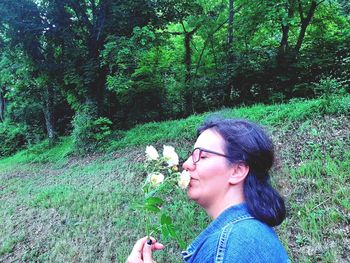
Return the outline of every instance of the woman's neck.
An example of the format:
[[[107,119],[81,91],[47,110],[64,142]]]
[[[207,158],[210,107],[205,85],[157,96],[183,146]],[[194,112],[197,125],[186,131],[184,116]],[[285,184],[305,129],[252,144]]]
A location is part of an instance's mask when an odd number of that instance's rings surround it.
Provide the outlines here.
[[[232,206],[237,205],[244,202],[245,201],[243,191],[243,187],[242,189],[238,189],[233,187],[230,191],[226,193],[223,197],[218,199],[208,207],[204,207],[207,213],[213,220],[217,218],[223,211]]]

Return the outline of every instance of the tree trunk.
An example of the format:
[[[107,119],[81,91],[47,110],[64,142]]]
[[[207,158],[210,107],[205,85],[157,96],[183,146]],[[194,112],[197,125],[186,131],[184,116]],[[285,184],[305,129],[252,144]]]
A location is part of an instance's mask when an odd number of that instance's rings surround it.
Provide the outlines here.
[[[210,43],[211,41],[211,47],[213,55],[215,66],[216,72],[218,72],[218,60],[216,55],[216,51],[214,47],[213,39],[211,37]]]
[[[49,139],[49,144],[51,145],[56,139],[57,134],[56,133],[55,129],[54,108],[54,101],[53,103],[54,97],[54,89],[52,85],[48,86],[47,86],[44,98],[43,112],[44,114],[46,127],[48,139]]]
[[[185,94],[186,108],[186,114],[189,114],[194,113],[193,100],[192,88],[188,86],[192,77],[191,71],[192,61],[192,53],[191,46],[190,46],[192,38],[195,33],[200,27],[200,25],[197,25],[192,31],[188,32],[185,29],[184,25],[183,24],[184,31],[185,37],[184,35],[184,40],[185,54],[184,58],[185,70],[185,82],[186,90]]]
[[[315,12],[317,5],[316,1],[313,0],[311,3],[307,16],[304,19],[302,13],[300,14],[301,16],[301,28],[299,34],[297,43],[295,47],[295,51],[298,53],[300,49],[304,39],[307,27],[308,27]]]
[[[285,54],[287,50],[288,46],[288,41],[289,29],[289,25],[283,25],[282,23],[282,37],[280,45],[280,52],[283,54]]]
[[[281,25],[282,33],[282,37],[279,48],[277,58],[277,65],[282,66],[286,66],[286,57],[289,50],[289,41],[288,43],[289,37],[289,33],[290,27],[289,20],[293,18],[294,14],[295,5],[295,1],[293,0],[289,0],[291,1],[286,1],[286,9],[288,13],[288,21],[282,21]]]
[[[4,96],[4,95],[1,91],[0,94],[0,122],[4,122],[5,116],[5,110],[6,102]]]
[[[229,11],[228,22],[227,43],[228,52],[227,61],[227,85],[225,93],[227,94],[226,98],[227,98],[231,97],[229,95],[234,87],[233,86],[233,81],[234,83],[233,77],[234,65],[233,65],[235,58],[234,59],[233,44],[233,40],[234,42],[233,35],[233,31],[234,11],[234,0],[230,0],[229,3]],[[224,101],[223,103],[228,103]]]
[[[191,79],[191,68],[192,60],[191,55],[192,51],[191,50],[190,43],[192,36],[192,34],[188,33],[185,33],[184,44],[185,49],[185,53],[184,62],[186,71],[185,76],[185,82],[189,82]]]
[[[233,29],[234,11],[234,0],[230,0],[229,3],[229,10],[228,29],[228,42],[227,40],[228,48],[228,64],[230,65],[233,63],[234,59],[232,47],[233,45]]]
[[[185,54],[184,58],[185,70],[185,90],[186,88],[185,94],[186,112],[187,115],[193,113],[193,97],[192,90],[189,84],[189,83],[191,79],[191,64],[192,62],[190,42],[192,36],[193,35],[186,31],[184,39]]]

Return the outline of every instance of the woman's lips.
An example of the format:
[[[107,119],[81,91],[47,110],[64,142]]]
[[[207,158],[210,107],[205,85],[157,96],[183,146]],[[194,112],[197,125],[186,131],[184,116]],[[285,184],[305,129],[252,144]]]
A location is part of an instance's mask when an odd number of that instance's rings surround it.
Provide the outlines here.
[[[198,179],[192,178],[190,180],[189,186],[191,186],[194,182],[198,181]]]

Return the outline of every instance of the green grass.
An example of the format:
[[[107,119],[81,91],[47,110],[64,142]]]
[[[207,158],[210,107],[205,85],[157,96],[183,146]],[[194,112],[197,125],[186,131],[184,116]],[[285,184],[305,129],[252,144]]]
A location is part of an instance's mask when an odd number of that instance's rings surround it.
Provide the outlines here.
[[[18,152],[10,157],[0,159],[0,171],[3,171],[19,164],[38,163],[54,163],[58,165],[67,162],[69,155],[73,152],[72,137],[62,137],[55,146],[49,148],[49,142],[46,140],[25,150]]]
[[[141,125],[123,133],[123,138],[110,143],[110,152],[81,157],[72,155],[72,141],[70,137],[62,138],[60,143],[50,149],[45,142],[0,161],[0,262],[124,262],[136,239],[146,233],[142,213],[132,210],[132,204],[142,197],[141,187],[145,176],[142,168],[145,146],[151,144],[160,147],[165,143],[175,146],[183,160],[195,139],[196,128],[207,116],[242,117],[257,121],[268,128],[275,142],[279,162],[273,173],[275,185],[287,199],[288,217],[284,223],[276,229],[293,262],[346,262],[350,255],[350,240],[349,236],[350,204],[349,200],[350,184],[350,97],[343,97],[325,104],[321,99],[306,101],[297,100],[287,104],[266,106],[262,105],[232,109],[224,109],[217,112],[192,116],[186,119]],[[171,212],[177,231],[188,244],[210,222],[203,210],[187,199],[185,193],[178,191],[164,197],[169,201],[167,207]],[[166,246],[166,250],[155,253],[157,262],[181,262],[179,255],[180,249],[176,242],[158,237]]]
[[[155,143],[159,141],[169,141],[176,142],[185,140],[193,140],[196,134],[196,129],[203,120],[210,117],[246,118],[260,123],[267,126],[274,126],[281,125],[287,128],[289,123],[297,121],[304,121],[312,117],[312,119],[323,116],[325,114],[348,114],[350,111],[350,96],[344,97],[332,97],[325,107],[325,103],[323,99],[305,100],[295,100],[287,104],[268,105],[268,106],[260,104],[249,107],[244,107],[229,109],[225,109],[215,112],[211,112],[198,115],[194,115],[182,120],[169,121],[158,123],[150,123],[138,126],[126,132],[124,136],[119,140],[112,143],[110,149],[113,150],[122,149],[126,147],[144,145]]]

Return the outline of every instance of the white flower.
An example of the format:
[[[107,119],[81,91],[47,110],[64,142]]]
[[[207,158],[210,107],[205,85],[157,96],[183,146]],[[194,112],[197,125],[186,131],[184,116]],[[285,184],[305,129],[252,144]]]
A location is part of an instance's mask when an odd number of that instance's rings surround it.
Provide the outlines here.
[[[152,146],[147,146],[146,149],[145,154],[146,152],[147,157],[152,160],[157,160],[159,157],[159,155],[156,149]]]
[[[175,166],[179,164],[179,158],[176,152],[175,151],[174,147],[170,146],[163,145],[163,155],[166,159],[169,167]]]
[[[149,174],[149,175],[148,179],[152,186],[156,186],[155,187],[161,184],[164,180],[164,176],[163,174],[158,172],[156,172]]]
[[[178,185],[183,189],[187,188],[190,182],[191,177],[189,172],[185,170],[184,169],[180,175],[178,182]]]

